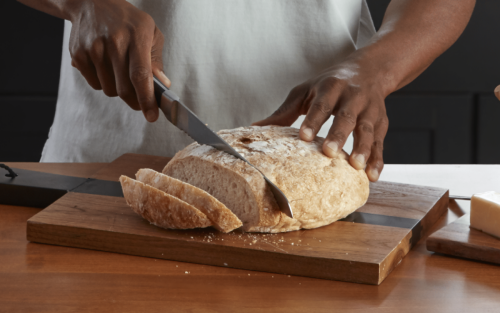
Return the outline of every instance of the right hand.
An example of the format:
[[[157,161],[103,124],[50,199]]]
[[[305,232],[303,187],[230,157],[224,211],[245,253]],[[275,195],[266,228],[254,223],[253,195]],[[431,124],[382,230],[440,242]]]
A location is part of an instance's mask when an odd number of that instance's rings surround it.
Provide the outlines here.
[[[157,120],[159,111],[154,95],[153,74],[170,88],[170,81],[163,72],[162,52],[164,40],[163,34],[156,26],[152,17],[124,0],[82,0],[71,15],[72,29],[69,43],[73,66],[78,69],[85,78],[90,86],[96,90],[102,90],[109,97],[120,96],[133,110],[142,110],[147,120],[152,123]]]

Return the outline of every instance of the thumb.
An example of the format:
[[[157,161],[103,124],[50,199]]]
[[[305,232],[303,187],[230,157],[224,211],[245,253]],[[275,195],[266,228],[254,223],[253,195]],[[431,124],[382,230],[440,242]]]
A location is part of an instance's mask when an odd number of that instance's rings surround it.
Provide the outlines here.
[[[170,88],[171,84],[170,80],[163,71],[163,53],[162,55],[164,41],[164,37],[161,31],[155,26],[153,41],[153,44],[151,50],[151,61],[152,71],[155,76],[166,86]]]
[[[262,120],[252,123],[252,126],[265,126],[270,125],[285,126],[289,126],[293,124],[302,113],[302,109],[305,98],[307,94],[302,88],[296,87],[291,91],[282,105],[273,113],[268,117]]]

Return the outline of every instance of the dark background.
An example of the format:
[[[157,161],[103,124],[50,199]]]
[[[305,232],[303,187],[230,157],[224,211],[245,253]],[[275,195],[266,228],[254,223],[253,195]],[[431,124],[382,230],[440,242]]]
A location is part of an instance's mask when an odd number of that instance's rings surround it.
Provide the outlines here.
[[[470,23],[461,38],[417,79],[406,87],[387,98],[386,102],[390,126],[385,142],[384,160],[388,163],[426,164],[430,163],[453,164],[481,163],[485,164],[500,163],[500,102],[493,96],[493,90],[500,82],[500,22],[500,0],[478,0]],[[54,116],[58,85],[62,46],[63,21],[19,4],[13,0],[1,0],[0,5],[0,152],[0,161],[38,161]],[[375,25],[379,27],[389,0],[368,0]]]

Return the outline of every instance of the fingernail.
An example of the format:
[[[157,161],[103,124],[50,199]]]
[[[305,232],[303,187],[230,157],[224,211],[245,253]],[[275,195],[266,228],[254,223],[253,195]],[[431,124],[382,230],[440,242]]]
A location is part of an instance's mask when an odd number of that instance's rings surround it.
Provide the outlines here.
[[[152,122],[156,121],[157,117],[156,112],[152,110],[148,110],[146,113],[146,119],[150,122]]]
[[[167,83],[167,85],[171,86],[169,85],[171,85],[171,81],[169,79],[162,70],[161,72],[160,70],[160,75],[163,82]]]
[[[304,136],[308,139],[311,140],[313,139],[313,133],[312,129],[308,128],[304,128],[303,131]]]
[[[364,155],[360,154],[357,154],[354,158],[354,160],[358,163],[360,167],[364,167],[365,165],[365,159]]]
[[[379,173],[377,169],[372,168],[369,172],[370,172],[370,177],[371,175],[372,180],[378,180],[379,176]]]
[[[329,141],[331,142],[328,142],[326,146],[330,151],[332,156],[336,155],[338,152],[338,146],[337,142],[333,141]]]

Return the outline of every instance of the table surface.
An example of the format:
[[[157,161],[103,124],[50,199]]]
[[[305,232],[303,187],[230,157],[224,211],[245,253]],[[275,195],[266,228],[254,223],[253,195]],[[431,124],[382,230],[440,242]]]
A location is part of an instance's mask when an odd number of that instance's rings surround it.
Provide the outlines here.
[[[500,312],[500,266],[439,255],[426,251],[424,237],[380,286],[365,285],[193,264],[80,249],[30,243],[26,239],[26,221],[41,209],[0,205],[0,312],[166,312],[220,312],[237,310],[241,312],[331,312],[335,310],[345,312],[473,312]],[[500,165],[387,165],[381,176],[382,180],[448,188],[451,194],[464,195],[500,188]],[[12,167],[83,177],[87,177],[106,164],[66,164],[6,163]],[[469,211],[469,203],[465,201],[450,201],[449,212],[436,223],[434,230],[441,228]]]

